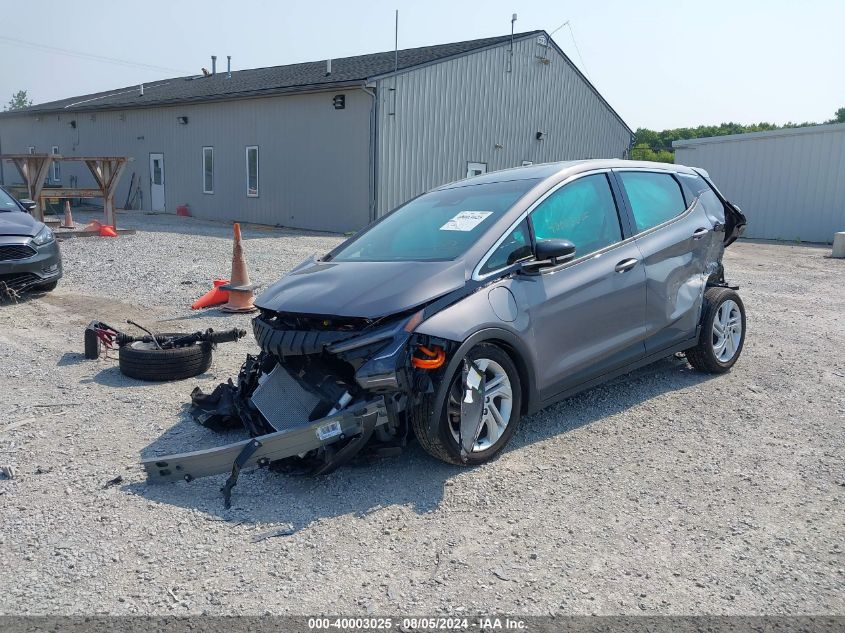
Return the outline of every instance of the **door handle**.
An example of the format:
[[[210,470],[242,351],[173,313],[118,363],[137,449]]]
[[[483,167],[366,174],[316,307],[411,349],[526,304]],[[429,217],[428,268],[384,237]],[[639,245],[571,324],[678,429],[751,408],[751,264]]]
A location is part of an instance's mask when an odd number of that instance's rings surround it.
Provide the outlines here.
[[[705,228],[698,228],[693,232],[692,237],[694,239],[700,239],[709,233],[709,230]]]
[[[615,267],[615,271],[619,273],[623,273],[628,271],[634,268],[638,262],[638,259],[634,258],[631,258],[620,261]]]

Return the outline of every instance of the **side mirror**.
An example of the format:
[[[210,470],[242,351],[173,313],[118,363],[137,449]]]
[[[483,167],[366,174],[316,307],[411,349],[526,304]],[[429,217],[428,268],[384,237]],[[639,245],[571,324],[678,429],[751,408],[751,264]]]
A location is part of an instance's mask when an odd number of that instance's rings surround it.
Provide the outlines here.
[[[535,248],[535,255],[538,262],[547,261],[551,261],[552,265],[557,265],[573,258],[576,251],[576,247],[572,242],[562,239],[545,239],[537,241]]]
[[[36,202],[30,199],[20,199],[19,201],[26,211],[29,212],[33,211],[36,207]]]

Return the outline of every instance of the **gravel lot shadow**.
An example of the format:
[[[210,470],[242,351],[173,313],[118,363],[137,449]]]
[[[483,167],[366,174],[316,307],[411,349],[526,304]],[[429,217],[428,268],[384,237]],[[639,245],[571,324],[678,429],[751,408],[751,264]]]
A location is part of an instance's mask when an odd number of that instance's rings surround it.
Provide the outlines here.
[[[209,308],[209,309],[193,311],[190,313],[182,316],[163,319],[159,319],[158,323],[162,323],[186,321],[190,322],[191,321],[201,319],[205,320],[212,319],[218,319],[224,321],[228,324],[232,321],[232,313],[227,313],[223,312],[218,308]],[[254,314],[250,314],[249,316],[254,316]]]
[[[64,352],[56,363],[58,367],[61,367],[75,365],[83,363],[87,360],[83,352]]]
[[[436,510],[442,501],[449,480],[460,475],[465,469],[439,462],[425,454],[414,441],[400,456],[344,467],[329,475],[316,477],[286,475],[265,470],[255,470],[242,473],[234,492],[232,509],[224,510],[220,489],[226,477],[222,475],[186,483],[152,486],[141,483],[126,485],[123,490],[155,502],[174,505],[207,513],[216,520],[239,524],[287,524],[296,531],[322,519],[346,515],[361,516],[392,506],[406,506],[421,514]],[[668,358],[559,403],[527,418],[505,454],[532,449],[532,444],[585,426],[670,391],[681,389],[706,381],[710,377],[691,370],[683,359]],[[244,432],[215,433],[194,423],[186,403],[176,424],[142,451],[142,457],[200,449],[247,438]],[[481,468],[497,468],[495,461]]]
[[[113,365],[103,369],[93,376],[80,380],[81,384],[97,383],[104,386],[113,387],[118,387],[135,386],[155,388],[161,384],[160,382],[146,381],[133,378],[126,376],[120,372],[117,356],[117,352],[110,352],[113,356]],[[207,372],[196,377],[201,379],[208,376]],[[65,357],[72,354],[66,353]],[[80,355],[84,359],[84,355]]]
[[[609,382],[566,399],[523,420],[519,433],[511,441],[511,450],[527,446],[535,442],[576,429],[607,417],[624,412],[630,408],[666,393],[683,389],[711,380],[713,376],[693,370],[683,358],[671,356],[619,377]]]
[[[50,292],[36,288],[31,288],[20,292],[16,292],[10,297],[5,291],[5,289],[0,290],[0,307],[26,303],[36,300],[45,296]]]
[[[157,233],[170,233],[180,235],[199,235],[232,239],[232,222],[209,220],[199,218],[178,216],[174,214],[130,211],[119,211],[117,221],[119,228],[140,230]],[[244,239],[275,237],[312,237],[341,236],[341,234],[279,226],[262,225],[240,222]],[[102,221],[102,211],[94,210],[73,214],[78,215],[77,223],[86,223],[94,218]]]

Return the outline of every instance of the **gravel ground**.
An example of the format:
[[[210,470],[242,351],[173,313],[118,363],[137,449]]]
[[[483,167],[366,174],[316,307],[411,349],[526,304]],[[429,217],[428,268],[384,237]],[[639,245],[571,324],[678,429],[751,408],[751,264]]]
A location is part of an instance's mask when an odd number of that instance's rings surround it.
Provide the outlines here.
[[[137,463],[141,454],[219,444],[241,436],[219,436],[189,421],[185,405],[195,384],[207,389],[235,374],[245,354],[257,349],[251,340],[219,347],[211,371],[195,380],[147,385],[121,376],[113,359],[85,360],[81,354],[83,327],[93,317],[119,326],[129,317],[162,329],[248,326],[248,317],[192,312],[186,307],[230,268],[231,227],[186,218],[123,214],[119,225],[140,231],[117,239],[71,239],[62,243],[66,274],[57,291],[0,308],[0,465],[12,465],[15,478],[0,480],[0,614],[295,614],[498,613],[533,614],[844,614],[845,380],[845,261],[829,260],[827,248],[753,243],[736,243],[724,258],[730,277],[741,285],[750,327],[743,358],[729,375],[711,378],[694,372],[678,359],[667,360],[563,402],[526,419],[508,450],[495,462],[469,470],[436,462],[415,445],[400,456],[318,478],[292,478],[264,471],[243,474],[227,512],[218,493],[223,477],[163,486],[146,486]],[[325,234],[248,228],[245,249],[253,281],[266,286],[310,253],[327,251],[341,238]],[[255,539],[271,531],[290,527],[291,535]]]

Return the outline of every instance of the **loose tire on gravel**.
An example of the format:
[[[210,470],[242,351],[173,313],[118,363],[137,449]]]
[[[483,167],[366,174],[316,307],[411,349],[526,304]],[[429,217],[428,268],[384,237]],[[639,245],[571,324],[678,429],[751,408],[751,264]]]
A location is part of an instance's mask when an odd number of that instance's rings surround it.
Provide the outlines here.
[[[189,346],[163,350],[152,348],[152,344],[142,343],[133,343],[119,348],[119,366],[122,373],[127,376],[141,380],[152,381],[164,381],[185,379],[201,374],[208,370],[212,361],[212,347],[210,343],[196,343]],[[178,334],[162,334],[159,336],[178,336]]]
[[[738,293],[731,288],[711,287],[705,291],[702,326],[698,344],[694,347],[686,350],[686,357],[693,368],[706,373],[725,373],[735,364],[741,354],[744,343],[746,328],[746,318],[744,305]]]
[[[509,355],[496,345],[485,343],[480,343],[471,349],[466,357],[476,361],[482,370],[483,361],[491,361],[488,366],[495,367],[495,372],[490,372],[492,378],[496,374],[505,374],[509,388],[508,403],[509,412],[507,422],[497,439],[481,450],[473,450],[467,457],[466,463],[461,458],[460,446],[453,425],[454,420],[450,421],[450,398],[448,393],[442,408],[438,411],[434,410],[433,397],[424,398],[423,404],[411,411],[409,416],[415,435],[423,449],[433,456],[447,463],[473,465],[484,463],[494,458],[504,447],[516,431],[521,414],[521,388],[518,370]],[[457,372],[453,375],[445,378],[450,381],[451,389],[462,380],[462,368],[459,364]],[[433,434],[430,430],[429,422],[433,415],[437,415],[439,421]],[[483,426],[479,441],[475,445],[482,448],[484,434],[488,433]],[[504,409],[501,399],[497,411]],[[459,385],[458,400],[458,411],[461,394]]]

